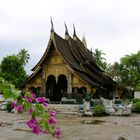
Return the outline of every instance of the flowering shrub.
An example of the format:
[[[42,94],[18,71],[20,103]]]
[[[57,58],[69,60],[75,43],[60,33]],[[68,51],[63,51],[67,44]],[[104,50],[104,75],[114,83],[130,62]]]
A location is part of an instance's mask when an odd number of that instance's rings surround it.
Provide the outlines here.
[[[14,99],[14,102],[10,103],[11,107],[12,108],[16,109],[19,113],[22,113],[24,111],[28,112],[31,116],[30,120],[27,121],[28,128],[29,127],[32,131],[32,133],[37,134],[46,134],[44,135],[52,134],[50,135],[57,137],[55,138],[60,138],[61,134],[61,130],[59,126],[58,128],[56,125],[56,112],[51,110],[50,112],[47,108],[48,106],[48,105],[46,101],[48,100],[44,97],[40,97],[36,98],[34,93],[31,93],[27,92],[21,99],[21,94],[19,90],[15,89],[14,85],[10,84],[3,80],[5,79],[0,78],[0,90],[4,95],[5,99],[12,98]],[[32,104],[32,100],[33,102],[34,100],[38,103],[34,104]]]
[[[39,134],[47,134],[45,135],[51,134],[57,138],[60,138],[61,134],[61,130],[60,128],[55,126],[56,124],[56,112],[54,111],[48,111],[47,109],[48,105],[46,101],[48,100],[44,97],[39,97],[35,99],[35,96],[33,93],[31,94],[27,92],[25,95],[25,98],[19,104],[21,105],[15,105],[15,109],[19,112],[22,112],[23,110],[28,112],[31,116],[30,120],[28,121],[27,122],[28,127],[32,130],[32,133]],[[31,103],[34,99],[36,100],[37,104],[33,104]]]

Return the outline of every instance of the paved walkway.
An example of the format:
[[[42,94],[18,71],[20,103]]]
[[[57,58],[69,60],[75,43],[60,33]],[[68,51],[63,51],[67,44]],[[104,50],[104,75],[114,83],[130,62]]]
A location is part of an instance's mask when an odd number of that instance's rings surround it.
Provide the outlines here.
[[[61,140],[118,140],[118,137],[123,137],[127,140],[140,140],[140,114],[132,114],[132,116],[126,117],[118,116],[98,117],[81,117],[69,115],[65,116],[59,115],[57,117],[58,125],[61,127],[63,135],[62,134]],[[28,115],[24,114],[19,114],[7,113],[4,111],[0,111],[0,140],[55,140],[55,138],[50,137],[43,135],[33,135],[25,124],[29,117]]]

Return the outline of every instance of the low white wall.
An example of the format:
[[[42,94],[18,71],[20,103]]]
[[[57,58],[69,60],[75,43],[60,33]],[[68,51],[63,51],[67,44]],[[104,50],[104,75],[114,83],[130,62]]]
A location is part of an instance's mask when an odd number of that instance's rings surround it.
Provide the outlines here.
[[[134,94],[134,98],[140,98],[140,91],[135,91]]]

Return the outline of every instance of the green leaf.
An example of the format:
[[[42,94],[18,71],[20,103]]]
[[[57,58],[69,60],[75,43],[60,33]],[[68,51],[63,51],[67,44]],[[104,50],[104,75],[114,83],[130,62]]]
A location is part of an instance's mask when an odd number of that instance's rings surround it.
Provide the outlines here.
[[[39,120],[37,124],[38,126],[42,126],[43,122],[43,120]]]
[[[55,126],[51,126],[51,128],[53,131],[56,127]]]
[[[26,92],[25,96],[27,96],[31,98],[32,98],[32,96],[30,92]]]
[[[49,118],[49,114],[45,112],[43,115],[44,118],[47,119]]]
[[[33,120],[36,116],[34,111],[32,114],[32,118]]]
[[[32,105],[29,103],[28,102],[24,102],[24,111],[28,111],[29,109]]]
[[[17,98],[21,95],[21,91],[19,90],[15,90],[14,92],[15,98]]]
[[[46,130],[50,131],[50,128],[47,122],[43,122],[43,128]]]
[[[37,110],[39,110],[41,112],[45,111],[44,110],[42,104],[36,104],[35,106]]]
[[[5,88],[3,90],[4,95],[3,93],[5,99],[12,98],[12,94],[14,94],[9,90]]]
[[[36,117],[40,117],[40,112],[38,111],[36,111],[35,114]]]

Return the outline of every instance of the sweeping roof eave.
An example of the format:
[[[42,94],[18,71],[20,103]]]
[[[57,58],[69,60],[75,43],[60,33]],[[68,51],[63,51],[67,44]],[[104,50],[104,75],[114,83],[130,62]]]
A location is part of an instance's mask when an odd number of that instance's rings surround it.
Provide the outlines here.
[[[32,80],[35,76],[37,76],[38,73],[42,70],[41,67],[39,67],[26,79],[24,83],[19,86],[19,88],[23,88],[22,87],[26,85],[24,84],[26,84]]]

